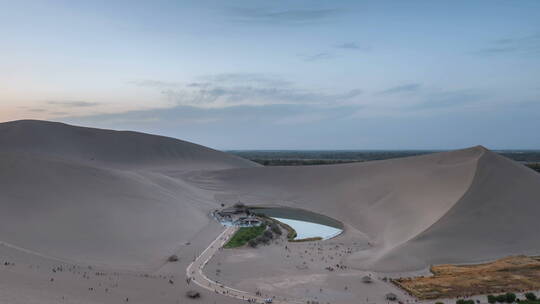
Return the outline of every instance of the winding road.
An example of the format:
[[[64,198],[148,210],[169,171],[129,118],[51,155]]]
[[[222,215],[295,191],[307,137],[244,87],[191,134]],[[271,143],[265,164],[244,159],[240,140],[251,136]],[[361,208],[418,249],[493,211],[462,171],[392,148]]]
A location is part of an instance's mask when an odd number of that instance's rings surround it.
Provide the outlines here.
[[[227,227],[195,260],[189,264],[186,270],[187,278],[189,282],[193,282],[201,287],[216,293],[242,300],[249,301],[252,303],[264,303],[267,298],[229,287],[210,279],[203,274],[203,269],[217,251],[218,252],[229,239],[237,230],[237,227]],[[305,303],[296,300],[277,297],[272,297],[272,303],[281,304],[294,304]]]

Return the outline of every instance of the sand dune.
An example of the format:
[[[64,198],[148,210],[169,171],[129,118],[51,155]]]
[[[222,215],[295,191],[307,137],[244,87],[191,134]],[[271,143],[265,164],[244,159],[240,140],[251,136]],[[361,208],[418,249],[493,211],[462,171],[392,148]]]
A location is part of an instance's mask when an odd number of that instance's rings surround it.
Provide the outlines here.
[[[540,175],[524,166],[491,152],[487,151],[479,160],[475,176],[472,183],[462,198],[456,202],[444,216],[427,229],[399,248],[376,263],[377,268],[391,269],[403,259],[412,259],[407,263],[411,266],[427,264],[482,262],[511,255],[527,254],[538,255],[540,251],[536,229],[540,212]]]
[[[528,168],[480,147],[475,147],[463,150],[406,158],[364,163],[324,166],[255,168],[251,169],[233,169],[214,172],[198,172],[190,177],[191,181],[204,187],[234,195],[240,200],[258,204],[276,204],[307,209],[333,217],[354,228],[345,233],[344,239],[358,231],[367,235],[373,248],[359,252],[348,258],[347,262],[351,267],[384,271],[420,270],[432,263],[456,262],[463,263],[520,253],[540,253],[540,246],[533,241],[535,236],[530,230],[535,224],[535,216],[540,210],[540,176]]]
[[[145,269],[159,265],[182,244],[188,241],[210,221],[207,214],[216,205],[216,201],[178,179],[174,179],[155,171],[180,172],[194,170],[254,166],[251,162],[217,151],[174,139],[131,132],[120,132],[76,127],[55,123],[36,121],[18,121],[0,124],[0,235],[0,241],[46,256],[74,262],[112,266],[116,268]]]
[[[0,123],[0,151],[18,151],[36,153],[59,158],[63,160],[69,159],[96,165],[102,165],[132,169],[143,167],[156,167],[168,170],[189,170],[216,169],[259,166],[257,164],[241,158],[202,146],[172,138],[129,131],[118,131],[72,126],[61,123],[30,120],[23,120],[4,123]]]
[[[0,240],[50,256],[73,261],[121,266],[140,266],[149,262],[153,264],[168,252],[172,253],[186,237],[192,235],[208,221],[203,211],[205,205],[197,206],[184,193],[184,188],[171,193],[153,183],[152,179],[141,174],[87,166],[21,154],[1,153],[0,176],[2,211],[0,215]]]
[[[467,263],[493,259],[514,254],[540,254],[536,231],[540,209],[540,175],[521,165],[480,147],[407,158],[339,165],[293,167],[261,167],[249,161],[201,146],[170,138],[139,133],[85,128],[40,121],[18,121],[0,124],[0,243],[0,253],[16,257],[18,252],[27,261],[32,258],[133,271],[156,271],[183,276],[188,262],[219,234],[220,228],[207,214],[222,202],[233,203],[239,200],[249,204],[290,206],[324,214],[342,222],[346,231],[333,241],[356,250],[339,261],[353,269],[395,272],[422,269],[433,263]],[[283,272],[276,266],[283,259],[281,248],[256,253],[265,261],[257,275],[261,278],[267,273],[284,276],[301,260],[291,260]],[[240,278],[249,283],[249,264],[227,269],[230,281]],[[167,257],[175,252],[184,258],[177,266],[164,265]],[[297,250],[301,254],[304,245],[299,244]],[[185,245],[196,242],[196,247]]]

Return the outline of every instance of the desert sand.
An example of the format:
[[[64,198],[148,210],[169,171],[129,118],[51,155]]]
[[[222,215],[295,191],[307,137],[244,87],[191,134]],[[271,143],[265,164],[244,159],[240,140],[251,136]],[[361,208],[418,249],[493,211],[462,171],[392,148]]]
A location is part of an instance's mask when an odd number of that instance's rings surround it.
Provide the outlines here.
[[[415,301],[381,278],[424,273],[430,264],[480,262],[517,254],[540,254],[540,244],[535,230],[540,212],[540,174],[480,146],[460,150],[407,158],[349,164],[299,167],[262,167],[249,161],[198,145],[170,138],[133,132],[94,129],[41,121],[17,121],[0,124],[0,281],[0,303],[186,303],[190,301],[205,303],[243,303],[239,299],[215,293],[186,281],[186,269],[225,229],[208,215],[222,203],[231,204],[240,201],[250,205],[295,207],[326,215],[344,223],[344,233],[328,241],[292,244],[281,239],[265,247],[217,250],[204,269],[206,276],[234,289],[271,296],[334,303],[383,303],[386,292],[395,292],[403,301]],[[202,299],[188,300],[183,293],[191,289],[201,291]],[[371,285],[360,281],[365,274],[374,277]],[[173,254],[179,255],[179,262],[169,263],[166,259]]]

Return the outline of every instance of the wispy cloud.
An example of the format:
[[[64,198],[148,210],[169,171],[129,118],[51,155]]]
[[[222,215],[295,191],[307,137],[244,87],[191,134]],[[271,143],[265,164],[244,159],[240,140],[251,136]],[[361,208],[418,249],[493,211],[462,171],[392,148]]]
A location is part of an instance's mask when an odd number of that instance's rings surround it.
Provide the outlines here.
[[[229,14],[231,15],[233,21],[245,23],[255,23],[270,24],[274,25],[278,24],[289,25],[300,25],[313,24],[327,21],[339,14],[340,11],[336,9],[296,9],[280,10],[265,8],[234,8],[229,10]]]
[[[215,126],[248,125],[254,127],[273,125],[278,126],[311,124],[326,121],[342,120],[352,117],[352,113],[358,110],[360,106],[329,106],[307,105],[276,104],[272,105],[252,106],[245,105],[222,108],[202,108],[180,105],[166,109],[155,109],[132,111],[120,113],[89,115],[82,116],[64,117],[63,121],[101,126],[126,125],[161,125],[174,128],[178,126],[195,127]]]
[[[306,61],[309,62],[321,61],[330,59],[335,57],[335,55],[331,53],[325,52],[321,52],[319,53],[308,55],[298,55],[301,57]]]
[[[170,82],[154,80],[150,80],[146,79],[147,80],[134,80],[127,83],[132,84],[141,87],[149,87],[162,88],[166,88],[173,87],[181,85],[180,83],[174,82]]]
[[[93,107],[98,105],[100,104],[96,102],[78,101],[48,101],[47,103],[50,105],[55,105],[60,106],[73,108],[86,107]]]
[[[411,83],[409,84],[408,84],[392,87],[388,89],[379,92],[379,94],[383,94],[387,95],[391,94],[408,93],[415,92],[421,89],[421,84],[419,83]]]
[[[410,107],[413,110],[419,110],[430,111],[442,109],[451,109],[467,107],[471,107],[480,102],[485,102],[489,97],[487,93],[479,90],[471,89],[462,89],[458,90],[447,90],[436,92],[432,92],[423,97],[423,101]]]
[[[180,89],[178,90],[170,89],[162,92],[169,100],[174,101],[178,104],[182,104],[198,106],[215,106],[220,107],[244,104],[254,105],[271,104],[285,104],[337,102],[352,98],[361,94],[360,90],[352,90],[347,92],[334,94],[291,88],[289,88],[242,86],[227,87],[223,86],[217,86],[213,84],[209,84],[204,87],[200,87],[195,90]]]
[[[241,83],[254,85],[273,86],[290,86],[294,84],[292,81],[287,80],[282,77],[278,75],[273,75],[258,73],[223,73],[219,74],[209,75],[201,77],[202,80],[209,82],[225,84],[230,84]]]
[[[258,73],[223,73],[219,74],[207,75],[199,77],[194,81],[185,83],[170,81],[153,80],[147,79],[130,81],[127,83],[141,87],[157,88],[161,89],[182,88],[186,87],[191,88],[201,88],[210,86],[213,84],[220,84],[225,85],[238,84],[240,83],[248,85],[279,86],[289,86],[293,84],[292,82],[284,79],[276,75],[270,75]]]
[[[311,112],[289,115],[283,115],[283,117],[277,118],[273,123],[280,125],[294,125],[314,123],[329,119],[333,113],[329,113],[327,109],[327,112]]]
[[[346,43],[339,44],[335,46],[336,48],[349,50],[368,51],[371,49],[370,47],[366,46],[361,46],[354,42],[344,42]]]
[[[56,111],[58,112],[52,112],[49,114],[56,116],[65,116],[69,114],[68,112]]]
[[[225,107],[241,105],[293,104],[332,104],[349,101],[360,95],[362,91],[357,89],[341,92],[330,92],[314,89],[304,89],[292,82],[276,76],[261,74],[218,74],[201,77],[199,81],[191,82],[184,84],[178,84],[174,82],[150,81],[144,81],[145,86],[160,90],[161,94],[171,102],[178,105],[201,107],[209,108],[214,107]]]
[[[482,55],[492,55],[513,53],[528,54],[533,54],[540,53],[540,34],[528,35],[530,36],[511,38],[506,38],[497,40],[490,42],[488,46],[480,50],[478,53]]]

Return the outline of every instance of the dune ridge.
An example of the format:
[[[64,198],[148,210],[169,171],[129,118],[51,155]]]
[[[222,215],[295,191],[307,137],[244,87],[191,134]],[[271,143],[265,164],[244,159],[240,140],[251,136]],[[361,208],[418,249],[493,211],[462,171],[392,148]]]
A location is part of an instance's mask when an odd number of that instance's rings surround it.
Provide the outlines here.
[[[477,172],[471,186],[459,201],[440,219],[429,228],[390,255],[381,260],[377,266],[383,269],[391,269],[395,260],[408,256],[422,258],[425,265],[449,263],[472,263],[488,261],[512,255],[536,255],[540,254],[540,248],[537,244],[537,236],[534,231],[540,210],[540,175],[522,165],[487,150],[479,160]],[[417,260],[413,265],[421,263]]]
[[[219,169],[241,167],[254,167],[259,165],[248,160],[192,143],[168,137],[129,131],[118,131],[74,126],[57,122],[30,120],[20,120],[0,124],[0,151],[6,151],[32,153],[54,157],[65,160],[69,159],[94,165],[129,169],[144,168],[161,168],[166,170]]]
[[[100,265],[122,269],[153,269],[163,264],[167,256],[174,253],[209,223],[208,213],[216,204],[212,197],[189,185],[164,173],[178,174],[195,170],[258,166],[252,162],[201,146],[170,138],[139,133],[114,131],[70,126],[65,124],[39,121],[17,121],[0,124],[0,241],[11,247],[52,259],[84,264]]]

